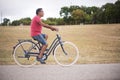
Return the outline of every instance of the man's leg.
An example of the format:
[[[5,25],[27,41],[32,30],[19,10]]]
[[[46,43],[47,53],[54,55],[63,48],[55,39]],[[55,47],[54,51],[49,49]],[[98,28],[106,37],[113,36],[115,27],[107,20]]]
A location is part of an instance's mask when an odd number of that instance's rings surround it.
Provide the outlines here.
[[[42,45],[42,48],[40,53],[39,58],[42,58],[44,53],[47,48],[48,44],[44,44],[46,45]],[[48,37],[48,35],[44,35],[45,40],[47,41]]]
[[[46,34],[39,34],[41,35],[33,36],[33,39],[35,39],[40,42],[41,42],[42,46],[43,45],[41,50],[39,56],[37,56],[37,60],[41,62],[41,64],[45,64],[44,59],[42,58],[45,51],[48,45],[46,41],[48,37]]]
[[[47,48],[48,44],[44,45],[43,45],[41,50],[40,53],[39,58],[42,58],[44,53]]]

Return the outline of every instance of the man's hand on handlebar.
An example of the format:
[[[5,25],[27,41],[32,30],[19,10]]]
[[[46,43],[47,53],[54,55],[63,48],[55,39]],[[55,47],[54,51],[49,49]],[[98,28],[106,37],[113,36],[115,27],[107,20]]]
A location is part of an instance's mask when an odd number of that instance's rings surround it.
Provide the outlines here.
[[[58,28],[52,27],[51,28],[52,31],[57,31],[58,33],[59,29]]]

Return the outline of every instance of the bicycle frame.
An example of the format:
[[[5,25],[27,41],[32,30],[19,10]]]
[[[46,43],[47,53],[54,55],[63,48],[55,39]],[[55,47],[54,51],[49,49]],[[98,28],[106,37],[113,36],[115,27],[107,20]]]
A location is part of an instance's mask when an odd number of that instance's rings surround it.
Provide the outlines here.
[[[65,50],[64,50],[61,38],[59,34],[56,34],[57,37],[54,39],[52,43],[48,49],[48,51],[46,53],[47,56],[49,56],[53,50],[53,54],[54,56],[54,51],[56,47],[56,46],[60,44],[62,48],[62,49],[65,53]]]
[[[58,34],[56,34],[57,38],[55,38],[51,45],[48,49],[47,54],[48,57],[53,50],[53,54],[54,56],[54,51],[56,47],[60,44],[60,45],[62,49],[66,56],[67,54],[64,49],[63,47],[63,43],[62,45],[63,41],[61,39],[60,35]]]

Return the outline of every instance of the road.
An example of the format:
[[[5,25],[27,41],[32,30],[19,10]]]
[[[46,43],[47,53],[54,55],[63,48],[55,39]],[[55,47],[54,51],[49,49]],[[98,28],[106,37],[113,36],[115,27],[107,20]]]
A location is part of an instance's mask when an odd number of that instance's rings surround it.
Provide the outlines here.
[[[37,65],[33,67],[29,68],[23,68],[16,65],[1,65],[0,68],[0,80],[120,80],[120,64],[82,64],[80,65],[74,65],[70,67],[62,67],[58,65]]]

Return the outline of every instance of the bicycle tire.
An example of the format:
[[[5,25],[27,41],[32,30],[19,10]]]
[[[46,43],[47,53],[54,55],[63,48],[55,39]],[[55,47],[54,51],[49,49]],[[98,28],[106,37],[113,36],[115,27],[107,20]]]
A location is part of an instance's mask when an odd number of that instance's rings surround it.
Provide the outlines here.
[[[55,49],[54,54],[54,58],[57,64],[61,65],[62,66],[70,66],[76,63],[79,57],[79,51],[75,44],[74,44],[71,42],[64,42],[63,44],[62,42],[64,50],[67,52],[67,55],[65,55],[62,49],[60,43]],[[67,57],[68,59],[69,60],[66,59]],[[73,50],[74,48],[74,52]],[[62,53],[63,53],[63,54],[62,55]],[[74,59],[73,60],[73,58],[74,58]]]
[[[26,48],[27,46],[25,46],[26,43],[28,45],[28,44],[31,44],[32,46],[35,45],[35,43],[31,41],[24,41],[17,44],[16,47],[14,48],[14,51],[13,51],[13,58],[14,58],[14,60],[17,65],[21,66],[21,67],[30,67],[35,65],[37,61],[36,61],[36,57],[32,57],[28,60],[29,62],[27,62],[27,60],[25,60],[26,62],[23,62],[24,60],[19,61],[17,58],[17,55],[20,55],[20,56],[18,56],[19,57],[21,56],[22,57],[23,56],[23,59],[24,59],[24,53],[22,52],[21,44],[25,48],[28,49]],[[39,53],[40,52],[39,49],[37,45],[35,47],[34,49],[36,49],[36,52]],[[33,62],[32,61],[29,61],[29,60],[33,60]],[[33,60],[33,58],[35,59]],[[29,65],[28,63],[30,63]],[[19,49],[20,49],[20,50]],[[26,59],[26,58],[25,58]]]

